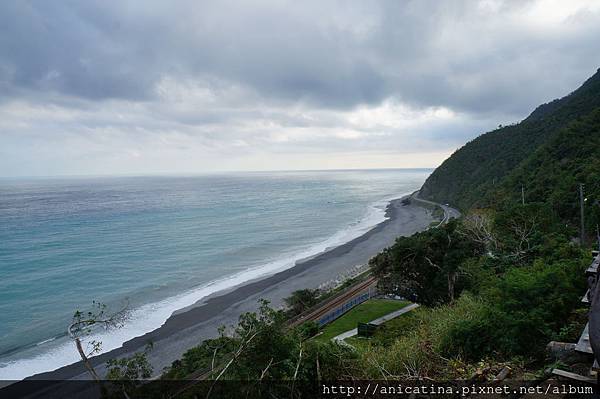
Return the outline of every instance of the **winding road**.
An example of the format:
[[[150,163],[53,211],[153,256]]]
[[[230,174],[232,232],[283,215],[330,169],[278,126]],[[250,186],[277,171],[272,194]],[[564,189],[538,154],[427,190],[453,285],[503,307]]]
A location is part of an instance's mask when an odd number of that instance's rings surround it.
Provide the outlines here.
[[[448,204],[443,204],[423,199],[418,197],[419,191],[417,191],[412,194],[411,199],[414,201],[423,203],[435,206],[438,206],[442,208],[444,212],[444,216],[440,222],[436,227],[438,227],[453,218],[458,218],[461,216],[461,212],[457,209],[453,208]]]

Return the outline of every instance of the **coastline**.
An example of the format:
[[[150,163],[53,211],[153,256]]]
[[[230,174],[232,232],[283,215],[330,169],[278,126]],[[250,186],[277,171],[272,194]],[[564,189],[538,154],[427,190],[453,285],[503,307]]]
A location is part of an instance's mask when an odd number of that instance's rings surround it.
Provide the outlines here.
[[[240,284],[234,287],[214,293],[200,300],[194,305],[175,312],[161,327],[142,336],[134,338],[124,343],[121,347],[95,357],[91,359],[100,374],[104,372],[104,364],[109,359],[129,355],[142,348],[149,342],[153,342],[154,348],[148,357],[154,368],[154,374],[160,374],[163,368],[169,365],[191,347],[199,344],[202,340],[216,336],[218,326],[236,324],[238,316],[244,312],[257,310],[258,298],[269,299],[274,307],[280,306],[284,298],[297,289],[314,288],[354,266],[365,263],[374,255],[393,243],[398,236],[409,235],[427,228],[433,219],[427,209],[415,204],[403,206],[400,201],[407,196],[390,201],[386,208],[387,219],[357,238],[307,259],[298,262],[292,267],[269,276]],[[26,379],[58,380],[71,379],[85,379],[89,378],[80,362],[48,372],[37,374]]]

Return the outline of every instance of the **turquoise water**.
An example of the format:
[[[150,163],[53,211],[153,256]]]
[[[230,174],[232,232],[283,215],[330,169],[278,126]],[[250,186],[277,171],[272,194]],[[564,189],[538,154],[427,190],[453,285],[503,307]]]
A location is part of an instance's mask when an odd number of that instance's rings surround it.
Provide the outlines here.
[[[384,220],[384,209],[389,200],[419,188],[431,170],[370,170],[364,171],[289,172],[228,174],[187,177],[85,178],[13,180],[0,180],[0,375],[0,379],[14,379],[53,369],[77,360],[77,355],[63,335],[74,309],[85,308],[95,299],[117,309],[126,301],[134,311],[126,327],[101,337],[106,350],[119,346],[124,341],[159,327],[174,310],[190,305],[207,294],[247,280],[293,266],[295,261],[348,241]]]

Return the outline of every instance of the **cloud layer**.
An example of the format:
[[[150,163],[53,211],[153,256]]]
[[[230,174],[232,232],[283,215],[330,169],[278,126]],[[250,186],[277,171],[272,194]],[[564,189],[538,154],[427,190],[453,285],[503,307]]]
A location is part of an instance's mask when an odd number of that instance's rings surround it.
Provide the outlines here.
[[[518,122],[538,104],[569,93],[597,70],[600,65],[600,10],[597,1],[521,1],[291,2],[283,1],[229,2],[157,2],[136,0],[117,2],[82,2],[8,1],[0,3],[0,175],[195,173],[217,170],[286,169],[434,166],[467,140],[502,123]]]

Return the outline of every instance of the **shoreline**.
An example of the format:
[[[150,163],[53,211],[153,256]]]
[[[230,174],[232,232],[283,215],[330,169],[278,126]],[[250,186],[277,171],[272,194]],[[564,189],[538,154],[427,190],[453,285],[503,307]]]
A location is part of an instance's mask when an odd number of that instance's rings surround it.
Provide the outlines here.
[[[280,306],[284,298],[297,289],[314,288],[349,269],[358,265],[366,263],[370,258],[394,242],[397,236],[409,235],[427,228],[433,219],[428,210],[416,204],[402,205],[401,201],[410,195],[391,200],[386,207],[385,215],[386,219],[363,234],[345,243],[309,258],[298,261],[291,267],[268,276],[244,282],[232,287],[211,294],[199,300],[193,305],[175,311],[162,326],[144,335],[128,340],[120,347],[94,357],[91,360],[101,375],[104,371],[104,365],[108,359],[130,355],[150,342],[155,345],[148,358],[154,368],[154,374],[160,374],[164,368],[180,357],[188,349],[198,344],[203,340],[217,336],[217,328],[221,325],[236,324],[238,316],[244,312],[257,310],[259,298],[269,299],[274,307]],[[28,377],[24,380],[50,380],[83,379],[89,378],[80,362]]]
[[[126,342],[136,337],[142,336],[159,328],[173,315],[187,311],[199,305],[207,298],[213,295],[220,295],[252,282],[260,280],[301,263],[361,236],[388,218],[386,210],[391,200],[409,195],[409,193],[403,193],[392,197],[388,197],[369,204],[366,212],[358,221],[338,230],[330,236],[318,241],[288,252],[262,262],[260,266],[248,268],[230,275],[222,276],[211,281],[171,293],[168,297],[155,299],[130,308],[133,322],[127,321],[123,329],[118,331],[125,331],[136,323],[147,325],[147,321],[144,317],[158,307],[161,311],[166,307],[170,308],[164,316],[148,328],[137,328],[133,327],[133,331],[117,343],[111,342],[105,351],[109,352],[119,348]],[[65,332],[36,342],[32,342],[9,350],[0,354],[0,358],[25,352],[25,356],[16,359],[17,362],[28,359],[37,360],[26,355],[31,355],[33,349],[48,342],[59,341],[59,346],[52,348],[42,348],[40,353],[59,353],[59,357],[64,357],[65,350],[71,355],[69,359],[62,362],[54,362],[54,367],[50,367],[17,377],[16,381],[60,368],[78,361],[79,357],[72,350],[72,343]],[[89,337],[105,343],[110,341],[110,334],[101,333],[98,335]],[[0,365],[0,376],[2,369]]]

